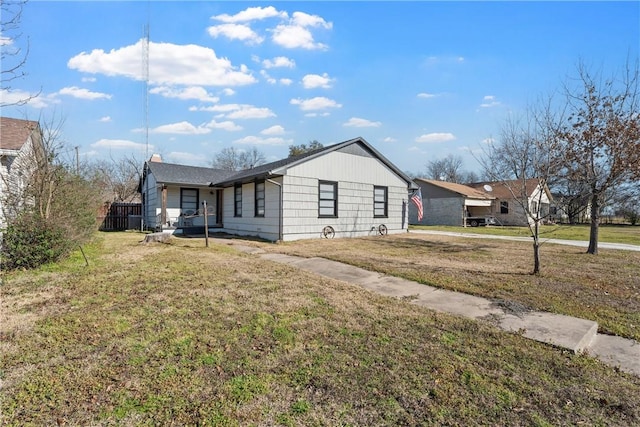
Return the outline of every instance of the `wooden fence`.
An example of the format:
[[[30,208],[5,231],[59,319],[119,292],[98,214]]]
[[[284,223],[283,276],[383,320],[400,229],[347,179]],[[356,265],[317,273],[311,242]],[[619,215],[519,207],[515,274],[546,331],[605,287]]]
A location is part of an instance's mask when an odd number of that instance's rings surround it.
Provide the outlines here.
[[[102,231],[117,231],[135,229],[140,229],[141,225],[142,211],[142,203],[113,203],[105,210],[105,214],[102,218],[100,229]]]

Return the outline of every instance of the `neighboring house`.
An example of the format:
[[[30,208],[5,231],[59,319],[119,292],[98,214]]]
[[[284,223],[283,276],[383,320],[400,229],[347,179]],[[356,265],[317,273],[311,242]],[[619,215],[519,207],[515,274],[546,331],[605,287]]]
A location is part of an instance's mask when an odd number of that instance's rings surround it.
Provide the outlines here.
[[[472,222],[471,218],[484,218],[492,215],[492,204],[495,197],[484,192],[465,185],[455,183],[417,178],[413,181],[421,188],[424,214],[422,221],[417,221],[417,210],[413,206],[409,212],[409,220],[410,224],[433,225],[450,225],[454,226],[477,225],[479,220]]]
[[[410,179],[362,138],[357,138],[340,143],[239,172],[165,164],[151,161],[147,162],[141,186],[146,223],[154,228],[203,226],[204,216],[192,216],[192,210],[201,209],[203,200],[208,201],[208,225],[231,235],[254,236],[273,241],[285,241],[321,237],[326,226],[331,228],[337,237],[353,237],[374,234],[382,223],[388,233],[407,232],[408,192],[416,187]],[[187,225],[180,218],[190,220]]]
[[[527,221],[532,222],[532,218],[528,218],[522,206],[525,202],[531,212],[541,218],[548,220],[550,215],[550,203],[552,199],[550,192],[546,185],[540,185],[538,179],[527,179],[524,183],[520,180],[515,180],[500,182],[482,182],[469,184],[465,184],[494,198],[491,209],[491,214],[499,224],[506,225],[527,225]]]
[[[25,185],[24,180],[31,172],[34,149],[42,146],[42,131],[37,121],[0,117],[0,231],[7,226],[7,220],[16,215],[25,200],[22,196]]]

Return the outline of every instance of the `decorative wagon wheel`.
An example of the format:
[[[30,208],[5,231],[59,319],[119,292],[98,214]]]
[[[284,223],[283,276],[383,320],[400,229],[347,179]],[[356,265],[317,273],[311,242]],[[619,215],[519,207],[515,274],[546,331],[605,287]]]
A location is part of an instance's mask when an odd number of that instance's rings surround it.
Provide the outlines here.
[[[335,236],[335,232],[332,226],[325,226],[322,231],[322,236],[325,238],[332,238]]]
[[[388,232],[386,225],[382,224],[381,223],[378,227],[378,231],[380,235],[387,235],[387,230]]]

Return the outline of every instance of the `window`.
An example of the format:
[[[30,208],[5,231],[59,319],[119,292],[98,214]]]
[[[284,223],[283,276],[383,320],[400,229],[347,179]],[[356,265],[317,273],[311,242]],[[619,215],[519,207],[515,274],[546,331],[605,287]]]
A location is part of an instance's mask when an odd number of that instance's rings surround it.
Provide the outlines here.
[[[508,214],[509,212],[509,205],[507,201],[501,201],[500,204],[500,213],[503,214]]]
[[[319,217],[337,217],[338,210],[337,201],[337,182],[319,181]]]
[[[387,216],[388,199],[387,197],[388,191],[387,187],[374,186],[374,217],[381,218],[386,218]]]
[[[255,181],[255,217],[265,217],[265,180],[261,181]]]
[[[198,209],[199,203],[199,189],[181,188],[180,199],[180,205],[182,213],[190,215],[195,213]]]
[[[241,217],[242,215],[242,185],[240,184],[235,184],[234,189],[234,217]]]

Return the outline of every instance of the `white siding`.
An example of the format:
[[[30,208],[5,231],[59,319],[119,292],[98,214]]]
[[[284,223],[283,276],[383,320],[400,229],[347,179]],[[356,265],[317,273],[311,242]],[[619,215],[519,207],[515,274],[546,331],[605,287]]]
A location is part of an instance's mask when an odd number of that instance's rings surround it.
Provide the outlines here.
[[[389,233],[406,232],[407,223],[406,218],[403,225],[403,204],[408,202],[407,183],[376,158],[337,152],[333,152],[288,169],[284,181],[283,207],[284,211],[283,217],[284,241],[308,238],[319,238],[325,225],[333,227],[336,237],[354,237],[375,234],[371,229],[385,223]],[[318,189],[319,181],[332,181],[338,183],[338,218],[319,218],[318,205]],[[388,214],[386,218],[374,218],[373,209],[374,186],[383,186],[388,188],[387,198]]]
[[[273,241],[279,240],[279,198],[280,190],[279,186],[267,180],[265,183],[265,213],[264,217],[255,217],[255,186],[254,182],[242,185],[242,217],[234,217],[234,197],[235,191],[234,187],[229,187],[224,189],[223,198],[223,222],[224,227],[222,231],[232,234],[244,236],[254,236]],[[280,182],[282,179],[275,179],[273,181]]]

